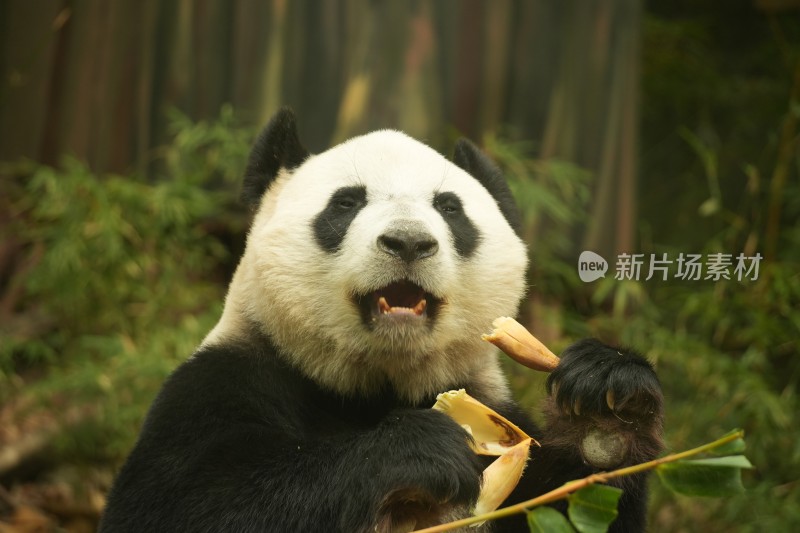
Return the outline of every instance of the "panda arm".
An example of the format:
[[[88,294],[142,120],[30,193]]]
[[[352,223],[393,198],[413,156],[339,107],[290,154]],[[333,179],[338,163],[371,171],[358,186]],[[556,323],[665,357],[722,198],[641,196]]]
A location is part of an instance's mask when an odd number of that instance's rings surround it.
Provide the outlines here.
[[[395,411],[374,428],[294,441],[284,440],[273,446],[259,446],[258,441],[275,438],[271,433],[259,434],[248,429],[229,433],[214,440],[205,457],[216,464],[210,468],[204,468],[207,488],[238,498],[241,511],[234,517],[237,531],[272,529],[276,531],[371,531],[384,514],[394,510],[393,503],[409,497],[420,497],[420,505],[406,511],[447,501],[465,504],[475,501],[478,492],[480,467],[468,447],[460,428],[449,426],[443,416],[415,410]],[[216,502],[209,502],[205,508],[217,507],[219,512],[231,513],[227,496]],[[211,524],[215,513],[206,513],[200,523]],[[466,445],[462,453],[452,449],[458,444]]]
[[[545,402],[544,411],[546,422],[541,430],[518,405],[510,403],[493,407],[539,441],[542,447],[531,447],[530,460],[520,483],[504,505],[508,505],[529,499],[557,488],[571,480],[582,478],[596,472],[628,466],[654,459],[662,449],[663,397],[657,377],[651,365],[636,352],[608,346],[592,338],[575,343],[563,352],[559,366],[548,379],[549,398]],[[615,532],[644,531],[646,527],[647,475],[642,474],[618,479],[608,483],[624,490],[618,505],[619,515],[608,531]],[[591,460],[598,454],[587,447],[586,435],[599,435],[600,442],[620,443],[611,447],[612,453],[605,464],[592,464]],[[524,516],[498,521],[497,532],[524,530]],[[560,502],[553,506],[566,512],[566,502]]]
[[[439,503],[468,504],[478,498],[480,466],[467,442],[467,433],[443,414],[429,410],[389,410],[377,417],[373,409],[368,413],[369,423],[362,422],[357,408],[326,400],[308,383],[280,364],[264,364],[270,355],[205,353],[200,353],[173,374],[155,402],[136,447],[119,476],[111,495],[101,531],[359,531],[371,529],[393,502],[413,497],[425,506]]]

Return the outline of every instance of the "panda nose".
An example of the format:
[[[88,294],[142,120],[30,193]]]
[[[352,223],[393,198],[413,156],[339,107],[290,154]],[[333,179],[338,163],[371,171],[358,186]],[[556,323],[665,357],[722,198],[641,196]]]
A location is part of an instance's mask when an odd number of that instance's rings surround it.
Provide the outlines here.
[[[409,263],[413,261],[423,259],[434,255],[438,250],[438,242],[429,234],[425,232],[413,232],[405,230],[391,230],[386,232],[378,237],[378,248],[388,254],[397,257]]]

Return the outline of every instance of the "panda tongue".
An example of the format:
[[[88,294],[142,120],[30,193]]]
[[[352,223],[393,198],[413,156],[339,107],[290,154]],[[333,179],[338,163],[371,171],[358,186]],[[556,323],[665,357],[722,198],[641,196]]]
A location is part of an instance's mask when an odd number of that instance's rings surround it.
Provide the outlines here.
[[[380,314],[392,314],[396,313],[403,314],[413,314],[420,316],[423,314],[427,306],[427,301],[423,298],[419,300],[419,301],[413,308],[409,307],[396,306],[394,307],[390,305],[385,297],[381,296],[378,300],[378,308]]]

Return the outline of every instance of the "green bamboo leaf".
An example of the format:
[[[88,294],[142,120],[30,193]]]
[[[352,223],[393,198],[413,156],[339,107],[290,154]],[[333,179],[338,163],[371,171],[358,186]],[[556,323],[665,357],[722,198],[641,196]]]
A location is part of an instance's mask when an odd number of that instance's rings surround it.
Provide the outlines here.
[[[743,455],[734,455],[732,456],[713,458],[708,458],[692,460],[679,461],[679,463],[688,463],[694,465],[718,467],[724,467],[744,469],[752,469],[753,467],[752,463]]]
[[[580,533],[605,533],[618,514],[617,505],[622,493],[620,489],[603,485],[590,485],[568,496],[569,504],[568,513],[570,521]]]
[[[695,496],[715,497],[735,495],[744,491],[741,479],[741,468],[752,468],[752,464],[742,455],[696,460],[681,461],[660,465],[656,470],[663,484],[673,491],[686,495]]]
[[[574,529],[564,515],[550,507],[543,506],[535,509],[527,513],[527,521],[529,529],[531,533],[575,533]]]
[[[718,456],[726,456],[743,453],[747,447],[743,438],[738,438],[730,442],[708,451],[710,454]],[[726,436],[742,431],[737,429],[738,430],[733,430],[725,435]]]

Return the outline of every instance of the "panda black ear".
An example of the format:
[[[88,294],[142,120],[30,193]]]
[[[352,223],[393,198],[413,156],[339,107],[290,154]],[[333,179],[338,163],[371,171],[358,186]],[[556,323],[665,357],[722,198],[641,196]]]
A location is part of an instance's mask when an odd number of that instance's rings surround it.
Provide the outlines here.
[[[289,170],[296,168],[302,164],[310,154],[300,141],[298,136],[295,115],[289,107],[282,107],[272,118],[257,138],[251,151],[245,173],[243,188],[241,196],[244,202],[251,208],[257,208],[264,193],[275,179],[282,168]]]
[[[521,235],[521,217],[514,198],[499,167],[492,161],[477,147],[469,140],[462,138],[456,142],[453,160],[454,164],[467,172],[485,187],[495,200],[502,213],[516,234]]]

